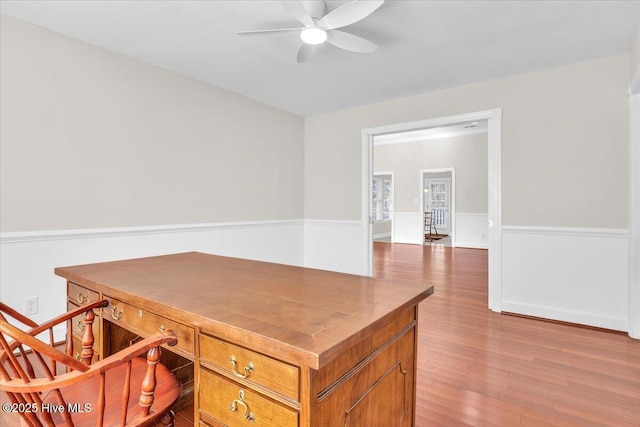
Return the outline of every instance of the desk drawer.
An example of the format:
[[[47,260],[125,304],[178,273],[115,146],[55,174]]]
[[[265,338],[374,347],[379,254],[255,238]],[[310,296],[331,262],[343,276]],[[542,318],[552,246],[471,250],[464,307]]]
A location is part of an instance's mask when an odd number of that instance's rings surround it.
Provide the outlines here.
[[[185,325],[118,300],[105,296],[109,302],[109,306],[103,309],[103,318],[119,325],[126,329],[144,336],[148,336],[163,330],[174,330],[177,336],[178,342],[176,346],[171,349],[178,349],[182,350],[192,357],[194,353],[194,329]]]
[[[244,387],[203,368],[200,372],[200,382],[199,405],[200,411],[226,425],[231,426],[282,427],[298,426],[298,413],[266,398],[248,388]]]
[[[298,401],[299,385],[299,375],[298,368],[255,352],[209,336],[200,334],[200,355],[202,363],[215,365],[216,369],[229,375],[244,379],[261,385],[278,393]]]
[[[77,305],[81,306],[90,302],[97,301],[99,298],[99,293],[93,291],[71,282],[68,282],[68,290],[67,288],[68,301],[72,302]]]

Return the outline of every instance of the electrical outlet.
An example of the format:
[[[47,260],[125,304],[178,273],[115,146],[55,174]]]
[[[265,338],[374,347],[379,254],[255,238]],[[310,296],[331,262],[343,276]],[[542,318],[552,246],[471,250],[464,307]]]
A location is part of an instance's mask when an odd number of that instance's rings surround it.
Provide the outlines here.
[[[38,297],[30,297],[24,299],[24,311],[25,315],[30,315],[37,314],[38,312]]]

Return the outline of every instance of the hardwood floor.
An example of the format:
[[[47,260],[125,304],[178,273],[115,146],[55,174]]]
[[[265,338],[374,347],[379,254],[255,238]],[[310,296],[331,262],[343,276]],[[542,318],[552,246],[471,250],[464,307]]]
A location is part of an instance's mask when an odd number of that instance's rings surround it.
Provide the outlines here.
[[[628,335],[493,313],[487,309],[487,251],[446,247],[374,243],[374,271],[376,276],[430,283],[435,285],[435,293],[420,305],[416,421],[418,427],[443,426],[640,426],[640,341],[630,339]],[[176,427],[193,425],[193,407],[189,406],[176,415]],[[0,426],[20,425],[18,417],[0,413]]]
[[[375,243],[374,248],[374,274],[379,277],[421,281],[435,285],[435,294],[420,304],[416,426],[640,426],[640,341],[631,339],[625,334],[498,314],[487,309],[487,251],[445,247]]]

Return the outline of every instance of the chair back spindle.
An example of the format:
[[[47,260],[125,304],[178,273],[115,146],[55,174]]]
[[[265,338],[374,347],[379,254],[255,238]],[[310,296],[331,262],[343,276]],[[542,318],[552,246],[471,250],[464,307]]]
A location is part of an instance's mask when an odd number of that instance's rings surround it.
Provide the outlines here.
[[[108,306],[106,299],[79,307],[40,325],[0,302],[0,388],[6,395],[10,403],[30,410],[20,411],[20,415],[27,425],[36,427],[62,425],[68,426],[103,425],[119,425],[123,426],[150,425],[161,422],[172,425],[174,417],[170,407],[179,399],[180,385],[173,373],[159,362],[162,344],[175,345],[177,341],[174,331],[160,332],[139,341],[121,351],[94,363],[94,345],[93,324],[97,317],[93,310]],[[73,358],[72,319],[83,314],[82,320],[77,326],[83,331],[79,361]],[[63,352],[55,346],[53,328],[60,324],[67,325],[67,334]],[[48,344],[36,337],[48,333]],[[162,392],[156,391],[162,383]],[[137,406],[138,411],[131,410]]]

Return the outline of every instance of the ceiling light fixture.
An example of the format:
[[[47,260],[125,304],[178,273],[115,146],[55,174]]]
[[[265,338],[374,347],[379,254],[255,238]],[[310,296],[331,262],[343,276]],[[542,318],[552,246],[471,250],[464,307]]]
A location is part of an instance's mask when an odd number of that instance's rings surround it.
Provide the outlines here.
[[[365,53],[371,53],[377,50],[378,46],[374,43],[368,40],[350,33],[338,30],[361,21],[373,13],[383,4],[385,0],[353,0],[327,13],[327,6],[324,0],[280,0],[281,5],[303,26],[292,28],[277,28],[243,31],[237,34],[268,34],[293,32],[302,39],[296,59],[298,63],[309,62],[315,51],[317,46],[325,42],[338,48],[352,52]]]
[[[324,43],[327,39],[327,35],[326,31],[316,27],[308,27],[303,30],[300,35],[301,38],[304,43],[312,45],[316,45]]]

